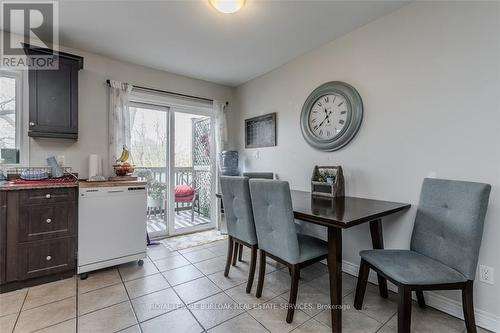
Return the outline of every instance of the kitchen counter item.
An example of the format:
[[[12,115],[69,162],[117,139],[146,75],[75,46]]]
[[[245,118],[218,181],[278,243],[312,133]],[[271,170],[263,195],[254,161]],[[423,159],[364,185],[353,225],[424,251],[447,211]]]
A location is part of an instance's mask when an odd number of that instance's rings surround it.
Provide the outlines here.
[[[78,245],[77,274],[83,274],[81,278],[85,278],[87,272],[124,263],[138,260],[142,266],[142,259],[146,257],[146,193],[145,182],[136,182],[102,182],[98,183],[86,182],[80,182],[79,193],[78,228]]]

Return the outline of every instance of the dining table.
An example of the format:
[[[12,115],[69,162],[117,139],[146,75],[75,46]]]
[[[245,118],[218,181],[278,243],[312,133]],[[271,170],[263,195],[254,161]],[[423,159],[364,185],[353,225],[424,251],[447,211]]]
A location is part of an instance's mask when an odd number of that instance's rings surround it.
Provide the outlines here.
[[[327,261],[329,276],[331,323],[332,332],[338,333],[342,332],[342,231],[361,224],[369,223],[372,245],[373,249],[383,249],[382,218],[389,215],[409,209],[411,205],[406,203],[370,199],[348,196],[332,197],[313,195],[309,192],[292,190],[291,194],[294,217],[303,221],[327,227],[328,256]],[[380,295],[384,298],[388,298],[387,281],[383,276],[377,275]]]

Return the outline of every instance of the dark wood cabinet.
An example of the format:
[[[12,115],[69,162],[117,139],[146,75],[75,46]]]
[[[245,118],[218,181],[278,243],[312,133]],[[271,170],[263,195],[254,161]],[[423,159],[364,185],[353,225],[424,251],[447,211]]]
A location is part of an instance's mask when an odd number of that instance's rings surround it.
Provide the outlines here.
[[[0,191],[0,199],[2,208],[0,218],[0,236],[1,240],[0,257],[0,291],[6,291],[26,286],[44,282],[57,277],[56,273],[73,275],[76,264],[75,246],[76,240],[77,214],[77,188],[49,188],[45,189]]]
[[[61,52],[54,52],[54,58],[58,65],[58,69],[30,69],[28,74],[29,78],[29,128],[28,135],[32,137],[63,138],[78,139],[78,71],[83,68],[83,58],[79,56]],[[39,56],[46,56],[53,53],[52,50],[25,45],[25,52],[28,57],[35,58]]]

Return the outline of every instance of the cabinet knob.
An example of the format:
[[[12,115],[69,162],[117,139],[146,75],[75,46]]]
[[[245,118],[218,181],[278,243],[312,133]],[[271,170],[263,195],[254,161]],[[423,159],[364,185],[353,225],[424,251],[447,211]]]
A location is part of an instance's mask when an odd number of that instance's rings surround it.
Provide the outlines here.
[[[33,122],[29,122],[29,126],[35,126],[35,123]]]
[[[51,196],[50,194],[46,194],[45,196],[48,200],[49,198],[50,200]]]
[[[46,261],[50,261],[52,258],[49,254],[46,258]]]
[[[49,218],[47,218],[46,221],[46,223],[50,223],[53,221]]]

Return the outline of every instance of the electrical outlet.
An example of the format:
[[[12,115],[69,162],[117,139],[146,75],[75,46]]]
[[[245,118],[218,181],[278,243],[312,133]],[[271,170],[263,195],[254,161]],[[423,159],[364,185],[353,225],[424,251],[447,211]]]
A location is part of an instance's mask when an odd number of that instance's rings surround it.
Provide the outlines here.
[[[491,266],[479,265],[479,280],[482,282],[494,285],[494,268],[490,267]]]

